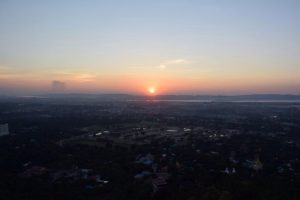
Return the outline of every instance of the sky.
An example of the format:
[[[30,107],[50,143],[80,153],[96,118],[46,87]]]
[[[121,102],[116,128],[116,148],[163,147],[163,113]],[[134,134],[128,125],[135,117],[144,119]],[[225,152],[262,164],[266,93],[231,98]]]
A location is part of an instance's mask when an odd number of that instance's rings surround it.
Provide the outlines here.
[[[24,94],[62,92],[98,93],[161,94],[244,94],[265,93],[300,94],[300,0],[152,0],[86,0],[82,1],[70,0],[0,0],[0,94]]]

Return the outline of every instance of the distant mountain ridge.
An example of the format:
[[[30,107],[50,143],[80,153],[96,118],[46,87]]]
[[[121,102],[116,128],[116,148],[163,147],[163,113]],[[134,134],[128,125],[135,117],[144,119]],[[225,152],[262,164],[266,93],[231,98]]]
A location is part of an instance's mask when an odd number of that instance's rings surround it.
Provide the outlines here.
[[[158,98],[163,100],[166,99],[175,99],[181,100],[179,99],[186,100],[205,100],[224,101],[234,101],[253,100],[300,100],[300,95],[290,95],[272,94],[254,94],[250,95],[167,95],[157,96]]]
[[[223,101],[247,101],[247,100],[251,101],[276,100],[300,100],[300,95],[284,94],[260,94],[238,95],[159,95],[151,96],[141,95],[119,94],[77,94],[73,93],[75,94],[57,94],[47,95],[47,97],[66,98],[97,98],[101,99],[122,100],[200,100]]]
[[[88,99],[111,100],[118,100],[122,101],[131,100],[177,100],[179,101],[181,100],[206,101],[273,101],[300,101],[300,95],[286,94],[260,94],[238,95],[160,95],[150,96],[142,95],[120,94],[94,94],[72,93],[66,94],[46,94],[42,95],[24,96],[16,96],[0,95],[0,98],[10,98],[14,97],[29,98],[42,98],[65,99],[82,99],[80,100]]]

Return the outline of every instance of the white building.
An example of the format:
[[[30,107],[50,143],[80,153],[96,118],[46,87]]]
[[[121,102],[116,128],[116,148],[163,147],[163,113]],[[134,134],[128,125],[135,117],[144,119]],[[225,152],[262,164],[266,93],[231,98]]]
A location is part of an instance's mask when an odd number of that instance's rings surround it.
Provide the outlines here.
[[[9,134],[8,125],[9,124],[0,124],[0,136],[8,135]]]

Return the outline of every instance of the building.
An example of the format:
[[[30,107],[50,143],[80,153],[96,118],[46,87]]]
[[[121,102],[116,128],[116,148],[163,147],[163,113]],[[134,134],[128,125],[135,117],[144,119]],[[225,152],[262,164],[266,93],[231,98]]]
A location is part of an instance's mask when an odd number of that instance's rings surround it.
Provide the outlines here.
[[[9,124],[0,124],[0,136],[8,135],[9,134],[8,125]]]

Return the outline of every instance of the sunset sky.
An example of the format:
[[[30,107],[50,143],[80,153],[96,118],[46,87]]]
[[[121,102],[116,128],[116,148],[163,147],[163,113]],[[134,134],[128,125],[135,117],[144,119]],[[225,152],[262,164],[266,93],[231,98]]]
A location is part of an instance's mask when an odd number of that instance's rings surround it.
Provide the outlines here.
[[[69,0],[0,0],[0,94],[27,94],[56,92],[54,82],[65,92],[148,94],[153,90],[158,94],[226,94],[281,93],[300,94],[300,0],[148,0]]]

